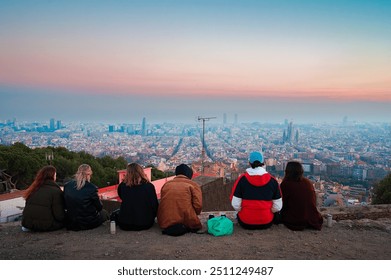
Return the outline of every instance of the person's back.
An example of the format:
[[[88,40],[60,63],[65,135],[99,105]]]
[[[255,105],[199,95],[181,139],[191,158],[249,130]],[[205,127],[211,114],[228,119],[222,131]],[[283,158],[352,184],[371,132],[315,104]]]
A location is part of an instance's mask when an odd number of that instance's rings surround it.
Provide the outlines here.
[[[252,152],[250,155],[249,161],[251,168],[246,169],[246,172],[237,179],[233,186],[230,198],[232,206],[239,213],[237,214],[238,222],[242,227],[249,229],[265,229],[271,226],[276,219],[274,218],[279,214],[273,214],[281,211],[282,203],[281,194],[277,180],[268,173],[263,167],[263,155],[259,152]]]
[[[67,228],[73,230],[82,230],[95,228],[102,224],[104,221],[108,219],[108,213],[102,213],[103,207],[98,195],[98,190],[96,186],[89,182],[92,171],[88,165],[84,164],[80,166],[76,177],[83,177],[82,184],[80,184],[80,179],[73,180],[64,185],[64,195],[65,205],[67,212]]]
[[[154,186],[150,183],[146,183],[131,187],[122,182],[118,187],[118,194],[122,201],[118,218],[118,223],[121,229],[128,230],[141,230],[150,228],[154,224],[154,220],[157,214],[158,202]]]
[[[22,218],[22,225],[26,230],[41,231],[50,231],[59,229],[64,226],[65,214],[63,193],[58,185],[55,183],[56,171],[53,166],[46,166],[39,171],[34,181],[25,194],[26,202]]]
[[[143,230],[148,229],[153,226],[158,207],[158,201],[154,185],[149,180],[145,174],[141,166],[136,163],[132,163],[127,165],[127,173],[124,180],[118,187],[117,191],[119,196],[122,201],[118,215],[113,218],[118,224],[121,229],[126,230]]]
[[[68,229],[80,230],[94,228],[100,225],[101,221],[99,213],[102,209],[102,205],[99,199],[96,186],[88,182],[87,181],[85,185],[82,189],[78,190],[76,188],[76,181],[72,181],[67,183],[64,187],[64,196],[67,212],[67,217],[69,222]]]
[[[190,231],[195,231],[201,229],[202,226],[198,216],[201,212],[202,208],[202,194],[200,186],[195,182],[190,180],[192,174],[184,175],[186,172],[181,172],[181,167],[187,171],[189,167],[181,165],[176,168],[176,177],[172,180],[167,182],[161,189],[161,198],[158,210],[158,214],[157,216],[159,225],[163,230],[179,224],[185,226]]]
[[[284,204],[281,213],[281,220],[286,226],[292,230],[302,230],[308,227],[320,230],[322,227],[323,219],[316,206],[316,194],[311,181],[303,176],[303,172],[301,164],[298,162],[288,162],[285,172],[285,176],[281,184],[281,188]]]
[[[65,217],[64,205],[62,192],[58,185],[50,181],[46,181],[43,185],[26,200],[26,205],[23,211],[22,225],[26,228],[37,231],[50,231],[62,228]]]

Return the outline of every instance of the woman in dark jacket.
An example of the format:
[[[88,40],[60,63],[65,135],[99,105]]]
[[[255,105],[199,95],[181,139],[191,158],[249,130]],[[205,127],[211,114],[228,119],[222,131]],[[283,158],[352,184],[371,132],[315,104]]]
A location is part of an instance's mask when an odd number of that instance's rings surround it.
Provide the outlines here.
[[[26,202],[23,212],[22,225],[25,229],[37,231],[50,231],[60,229],[64,226],[65,214],[63,193],[59,186],[55,183],[56,177],[56,169],[52,166],[46,166],[39,170],[33,182],[24,195]]]
[[[108,215],[107,211],[103,210],[103,206],[98,195],[98,188],[90,182],[92,171],[90,166],[86,164],[79,165],[79,167],[74,180],[67,183],[64,187],[65,206],[67,211],[67,228],[71,230],[83,230],[95,228],[99,226],[108,219]]]
[[[117,187],[118,194],[122,201],[119,213],[115,219],[121,229],[126,230],[145,230],[152,227],[157,213],[158,205],[158,200],[154,186],[148,179],[144,172],[143,168],[139,165],[135,163],[132,163],[127,165],[127,173],[123,182]]]
[[[304,171],[302,165],[298,162],[292,161],[287,164],[285,171],[285,175],[281,184],[281,189],[283,200],[283,206],[281,212],[281,222],[291,230],[302,230],[306,228],[312,228],[317,230],[321,230],[323,222],[323,219],[316,206],[316,196],[312,182],[303,176]]]

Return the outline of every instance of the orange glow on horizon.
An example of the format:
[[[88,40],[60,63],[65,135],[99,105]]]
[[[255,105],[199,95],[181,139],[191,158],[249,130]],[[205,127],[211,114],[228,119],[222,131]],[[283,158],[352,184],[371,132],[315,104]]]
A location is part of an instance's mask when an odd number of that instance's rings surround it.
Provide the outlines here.
[[[32,58],[21,55],[18,59],[2,58],[1,63],[10,67],[0,69],[0,84],[38,88],[49,88],[53,90],[84,91],[93,94],[132,95],[148,95],[153,96],[164,95],[173,96],[238,97],[255,98],[302,99],[314,100],[325,99],[343,102],[356,101],[391,102],[391,80],[375,81],[374,74],[359,82],[352,77],[344,79],[340,78],[318,79],[306,77],[303,73],[289,73],[285,69],[279,76],[276,71],[269,73],[263,69],[254,69],[248,72],[244,72],[239,69],[223,69],[219,66],[214,69],[196,70],[190,70],[183,66],[178,69],[161,65],[153,71],[153,65],[135,66],[136,62],[130,66],[105,59],[88,60],[84,59],[76,61],[69,57],[65,56],[55,59],[40,54]]]

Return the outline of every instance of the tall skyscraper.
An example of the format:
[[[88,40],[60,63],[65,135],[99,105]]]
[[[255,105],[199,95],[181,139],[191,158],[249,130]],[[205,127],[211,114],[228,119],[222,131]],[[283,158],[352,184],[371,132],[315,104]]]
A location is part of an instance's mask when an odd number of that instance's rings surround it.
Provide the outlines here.
[[[223,124],[225,125],[227,122],[227,115],[225,112],[223,115]]]
[[[299,135],[297,131],[295,136],[294,133],[293,122],[289,122],[287,129],[288,130],[284,130],[283,135],[283,142],[286,143],[292,143],[296,136],[298,142],[298,139]]]
[[[287,141],[291,143],[293,139],[294,135],[293,134],[293,122],[290,122],[288,126],[287,137]]]
[[[62,128],[61,120],[57,120],[57,127],[55,128],[60,129]]]
[[[50,126],[49,127],[51,131],[54,131],[55,129],[55,120],[56,119],[52,118],[50,120]]]
[[[142,125],[141,130],[142,135],[146,136],[145,135],[147,134],[146,122],[146,118],[144,117],[142,121]]]
[[[298,143],[299,141],[299,131],[300,130],[296,129],[295,139],[295,143]]]

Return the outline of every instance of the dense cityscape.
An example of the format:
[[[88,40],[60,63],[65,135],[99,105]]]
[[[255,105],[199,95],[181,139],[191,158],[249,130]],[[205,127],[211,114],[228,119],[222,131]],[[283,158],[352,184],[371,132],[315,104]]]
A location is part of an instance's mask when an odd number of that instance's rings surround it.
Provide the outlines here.
[[[152,165],[163,171],[172,171],[179,163],[186,163],[192,166],[194,170],[207,176],[225,177],[226,181],[234,180],[248,165],[248,153],[253,150],[263,150],[267,170],[281,180],[287,161],[294,160],[302,162],[306,175],[315,182],[314,186],[317,193],[319,206],[366,204],[370,202],[370,190],[374,182],[382,179],[391,171],[391,125],[387,123],[361,123],[349,122],[346,117],[338,124],[299,124],[286,120],[279,124],[251,123],[238,123],[236,115],[234,122],[228,124],[226,114],[222,122],[213,118],[200,118],[192,124],[169,123],[151,124],[144,118],[138,123],[124,123],[116,124],[72,122],[66,123],[53,118],[46,122],[19,122],[15,119],[0,122],[0,145],[11,145],[19,141],[31,148],[44,147],[64,147],[72,151],[84,151],[97,157],[108,156],[115,158],[122,156],[129,162],[137,162],[145,166]]]

